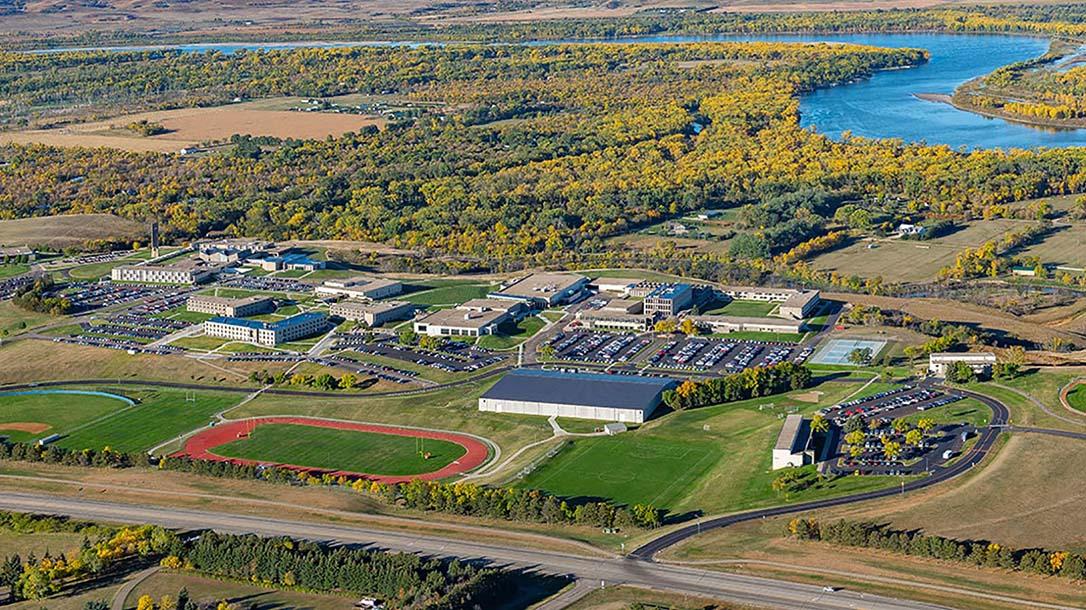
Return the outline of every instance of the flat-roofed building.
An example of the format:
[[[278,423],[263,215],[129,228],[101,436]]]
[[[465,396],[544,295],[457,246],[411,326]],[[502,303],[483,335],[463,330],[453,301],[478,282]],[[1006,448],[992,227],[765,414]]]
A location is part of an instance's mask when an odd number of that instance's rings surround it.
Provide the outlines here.
[[[153,265],[149,264],[137,265],[123,265],[113,268],[111,272],[111,279],[115,282],[127,282],[173,284],[195,284],[202,283],[211,279],[214,273],[213,269],[204,266],[200,263],[191,260],[173,265]]]
[[[36,251],[28,246],[12,246],[8,247],[0,246],[0,263],[6,263],[14,261],[19,261],[32,262],[36,260]]]
[[[659,405],[665,391],[675,386],[677,382],[670,378],[588,373],[570,373],[532,369],[517,369],[506,375],[479,398],[479,410],[488,412],[577,418],[629,423],[644,423]]]
[[[805,321],[801,320],[788,320],[777,318],[746,317],[710,314],[706,315],[689,316],[695,325],[715,333],[746,332],[801,333],[806,329]]]
[[[788,467],[800,467],[814,462],[814,451],[811,445],[811,432],[809,420],[804,419],[801,414],[791,414],[786,417],[783,426],[772,452],[772,469],[776,470]]]
[[[501,325],[512,320],[511,316],[505,311],[489,310],[485,311],[454,309],[445,309],[436,311],[416,320],[413,326],[416,333],[439,337],[448,336],[461,336],[474,337],[495,334]]]
[[[314,335],[328,329],[327,317],[322,313],[316,312],[307,312],[271,323],[234,317],[218,316],[203,323],[205,335],[271,347],[279,344]]]
[[[380,326],[391,321],[410,319],[416,308],[415,304],[400,301],[363,302],[347,300],[334,303],[330,306],[330,315],[353,321],[361,321],[371,328]]]
[[[693,306],[694,300],[693,285],[684,283],[667,284],[656,287],[644,297],[644,312],[647,317],[654,317],[660,315],[667,317],[673,317],[680,312]]]
[[[192,296],[187,300],[186,307],[188,311],[227,317],[243,317],[275,311],[274,301],[268,297],[254,296],[242,298],[231,298],[197,294]]]
[[[488,294],[489,298],[507,299],[523,301],[532,305],[542,307],[549,307],[574,301],[583,293],[589,282],[588,278],[577,274],[563,273],[535,273],[503,286],[499,289]]]
[[[346,279],[334,280],[327,280],[315,289],[317,294],[323,296],[344,296],[350,298],[375,300],[400,295],[403,291],[403,286],[401,282],[394,280],[359,276]]]
[[[620,294],[627,297],[633,289],[644,282],[644,279],[632,278],[610,278],[600,277],[592,281],[589,286],[599,291]]]
[[[995,353],[985,352],[976,352],[972,353],[933,353],[929,355],[929,372],[940,377],[945,377],[949,366],[955,363],[961,362],[966,364],[977,374],[986,375],[990,373],[997,360]]]
[[[735,300],[741,300],[771,302],[781,303],[777,316],[792,319],[804,319],[810,316],[821,302],[819,290],[801,290],[786,288],[756,287],[746,286],[729,286],[720,290],[721,293]]]
[[[457,306],[456,309],[462,310],[483,312],[488,311],[501,311],[506,313],[515,320],[519,321],[529,310],[528,306],[524,302],[504,299],[480,298],[476,298],[465,302]]]
[[[603,311],[632,314],[642,314],[644,311],[644,305],[643,301],[632,299],[613,299],[601,307],[600,310]]]
[[[642,313],[629,313],[605,309],[593,310],[587,309],[577,312],[576,317],[583,327],[592,330],[628,332],[642,332],[648,329],[648,318]]]

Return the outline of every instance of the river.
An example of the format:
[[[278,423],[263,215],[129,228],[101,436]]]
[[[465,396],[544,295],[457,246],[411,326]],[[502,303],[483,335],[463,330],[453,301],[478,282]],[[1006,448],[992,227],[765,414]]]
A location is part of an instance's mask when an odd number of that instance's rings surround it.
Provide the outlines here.
[[[701,41],[832,41],[893,48],[908,47],[927,49],[931,55],[930,63],[910,69],[881,72],[866,80],[819,90],[801,98],[801,120],[803,125],[833,137],[839,137],[845,132],[872,138],[899,138],[906,141],[948,145],[955,148],[1020,148],[1086,146],[1086,129],[1072,130],[1044,129],[961,111],[947,104],[917,99],[915,93],[948,94],[965,81],[988,73],[1001,66],[1041,55],[1048,49],[1048,41],[1042,38],[1005,35],[903,34],[779,35],[725,35],[704,36],[656,36],[612,40],[621,43],[646,42],[675,43]],[[303,42],[299,43],[236,43],[180,45],[172,47],[111,47],[106,50],[143,50],[153,48],[175,48],[191,52],[215,50],[228,53],[246,49],[419,44],[406,42],[366,43]],[[591,41],[564,40],[527,43],[537,45]]]

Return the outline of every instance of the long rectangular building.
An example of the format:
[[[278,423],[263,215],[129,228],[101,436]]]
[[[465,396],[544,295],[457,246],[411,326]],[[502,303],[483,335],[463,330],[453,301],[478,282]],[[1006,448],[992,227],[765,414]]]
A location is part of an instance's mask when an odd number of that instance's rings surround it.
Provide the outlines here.
[[[219,316],[204,322],[204,331],[205,335],[271,347],[283,343],[317,334],[327,329],[327,318],[323,313],[307,312],[272,323],[231,317]]]
[[[186,307],[188,311],[227,317],[245,317],[275,311],[274,301],[268,297],[254,296],[242,298],[230,298],[211,295],[198,295],[191,296],[187,301]]]
[[[390,321],[408,319],[414,314],[415,304],[399,301],[366,302],[352,301],[341,301],[330,305],[330,315],[353,321],[360,321],[372,328],[380,326]]]
[[[519,300],[535,306],[546,307],[558,305],[576,300],[586,288],[589,282],[588,278],[577,274],[565,273],[536,273],[515,281],[502,287],[498,290],[488,294],[488,298]]]
[[[113,268],[111,272],[112,281],[121,283],[128,282],[170,284],[196,284],[204,282],[212,278],[213,271],[208,268],[192,264],[168,265],[123,265]]]
[[[479,398],[479,410],[488,412],[552,416],[632,423],[642,423],[648,419],[662,401],[663,393],[678,383],[670,378],[584,373],[570,373],[532,369],[517,369],[506,375]]]
[[[314,290],[317,294],[323,296],[344,296],[350,298],[375,300],[398,295],[403,292],[403,286],[401,282],[394,280],[364,277],[359,276],[341,280],[328,280]]]
[[[722,289],[721,293],[733,299],[781,303],[779,310],[779,317],[791,319],[804,319],[810,316],[821,302],[819,290],[801,290],[786,288],[756,287],[746,286],[730,286]]]
[[[744,317],[723,315],[706,314],[689,317],[698,327],[707,329],[715,333],[748,332],[795,333],[802,333],[806,327],[804,320],[795,320],[776,318]]]

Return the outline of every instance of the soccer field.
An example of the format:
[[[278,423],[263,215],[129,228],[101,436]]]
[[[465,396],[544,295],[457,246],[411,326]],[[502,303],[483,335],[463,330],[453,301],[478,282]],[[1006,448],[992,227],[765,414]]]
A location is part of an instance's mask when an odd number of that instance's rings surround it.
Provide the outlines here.
[[[413,437],[302,425],[280,424],[267,424],[255,427],[248,437],[210,449],[214,454],[226,457],[336,471],[340,470],[375,475],[414,475],[437,471],[467,453],[460,444],[434,439],[420,439]],[[419,455],[420,446],[431,455],[428,460]]]
[[[110,413],[119,412],[129,407],[129,403],[120,397],[113,397],[102,394],[37,390],[24,393],[0,393],[0,435],[16,442],[31,442],[53,434],[61,434],[99,418],[107,417]]]
[[[624,504],[647,503],[660,508],[668,508],[690,493],[690,489],[717,464],[722,455],[712,442],[658,438],[631,433],[627,436],[605,437],[577,440],[520,482],[518,486],[542,489],[564,497],[605,498]]]

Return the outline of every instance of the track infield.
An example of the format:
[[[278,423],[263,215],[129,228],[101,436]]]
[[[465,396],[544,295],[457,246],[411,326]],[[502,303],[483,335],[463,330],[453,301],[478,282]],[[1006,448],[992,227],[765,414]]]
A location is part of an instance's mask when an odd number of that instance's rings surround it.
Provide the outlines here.
[[[364,478],[388,483],[409,481],[413,479],[436,480],[472,471],[485,463],[489,455],[488,446],[478,439],[457,433],[302,417],[261,417],[223,423],[195,434],[186,441],[182,450],[175,455],[200,459],[248,464],[271,464],[301,470]],[[415,439],[432,442],[424,448],[433,455],[426,462],[416,454]],[[367,447],[366,440],[374,441],[376,434],[391,437]],[[334,457],[342,451],[343,459]]]

